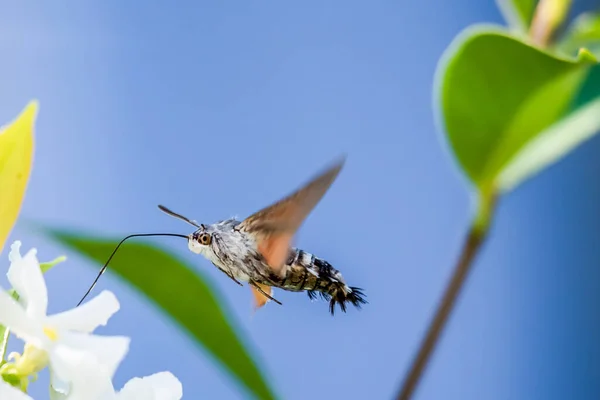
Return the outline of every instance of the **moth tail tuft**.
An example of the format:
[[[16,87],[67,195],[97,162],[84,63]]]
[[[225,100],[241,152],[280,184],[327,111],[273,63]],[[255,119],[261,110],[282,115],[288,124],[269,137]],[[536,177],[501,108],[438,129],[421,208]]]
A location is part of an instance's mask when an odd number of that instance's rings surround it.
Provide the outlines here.
[[[316,300],[319,295],[324,301],[328,301],[330,300],[332,296],[328,293],[314,290],[310,290],[306,292],[311,300]]]
[[[335,311],[335,305],[338,304],[342,312],[346,312],[346,306],[348,302],[358,309],[360,309],[362,305],[368,303],[363,292],[363,289],[355,287],[350,287],[345,290],[341,288],[332,293],[330,301],[329,308],[331,315],[334,315]]]

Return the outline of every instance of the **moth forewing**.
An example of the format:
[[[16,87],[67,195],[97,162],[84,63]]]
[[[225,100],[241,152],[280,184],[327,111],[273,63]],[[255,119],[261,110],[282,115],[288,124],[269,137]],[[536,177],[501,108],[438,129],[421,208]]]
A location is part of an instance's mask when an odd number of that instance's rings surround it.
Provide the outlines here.
[[[237,229],[254,235],[257,244],[258,250],[272,269],[275,274],[281,274],[283,266],[289,254],[293,237],[308,215],[322,198],[337,177],[345,162],[345,157],[342,158],[309,181],[303,186],[286,197],[246,218]]]

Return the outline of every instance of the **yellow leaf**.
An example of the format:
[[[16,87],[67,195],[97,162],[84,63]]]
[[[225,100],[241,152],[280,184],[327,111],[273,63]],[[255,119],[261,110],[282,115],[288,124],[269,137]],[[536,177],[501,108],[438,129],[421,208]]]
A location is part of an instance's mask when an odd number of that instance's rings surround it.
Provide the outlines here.
[[[35,100],[30,102],[14,121],[0,129],[0,252],[18,217],[24,197],[32,166],[34,141],[33,136],[33,129],[39,103]]]

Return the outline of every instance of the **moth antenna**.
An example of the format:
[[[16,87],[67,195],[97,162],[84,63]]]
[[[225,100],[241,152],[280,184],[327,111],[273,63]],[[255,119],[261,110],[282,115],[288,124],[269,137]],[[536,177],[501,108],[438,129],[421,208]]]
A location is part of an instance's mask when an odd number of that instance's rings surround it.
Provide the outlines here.
[[[144,234],[135,234],[129,235],[120,241],[111,254],[106,262],[85,294],[82,298],[77,305],[77,308],[83,302],[95,286],[100,277],[105,271],[109,263],[121,245],[127,240],[131,238],[138,237],[160,236],[164,236],[179,237],[187,239],[189,237],[181,234],[165,233],[148,233]]]
[[[188,219],[188,218],[171,210],[166,207],[162,205],[158,205],[158,208],[162,211],[171,216],[177,218],[186,222],[193,226],[198,227],[196,228],[201,228],[201,224],[200,226],[196,221]]]

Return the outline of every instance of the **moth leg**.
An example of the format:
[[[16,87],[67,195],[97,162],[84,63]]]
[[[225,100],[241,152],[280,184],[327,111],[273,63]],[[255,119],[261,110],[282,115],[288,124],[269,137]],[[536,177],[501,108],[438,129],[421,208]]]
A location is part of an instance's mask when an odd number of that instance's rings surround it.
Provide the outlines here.
[[[227,276],[240,286],[242,286],[244,285],[240,282],[234,277],[228,273],[224,271]]]
[[[251,285],[256,289],[262,294],[266,297],[278,304],[281,305],[282,305],[282,303],[270,295],[265,292],[262,288],[253,281],[250,280],[249,283]]]
[[[224,273],[231,279],[240,286],[244,287],[243,286],[243,284],[236,279],[235,278],[235,277],[226,271],[220,268],[215,264],[213,263],[216,267]]]

